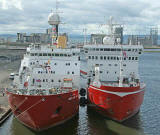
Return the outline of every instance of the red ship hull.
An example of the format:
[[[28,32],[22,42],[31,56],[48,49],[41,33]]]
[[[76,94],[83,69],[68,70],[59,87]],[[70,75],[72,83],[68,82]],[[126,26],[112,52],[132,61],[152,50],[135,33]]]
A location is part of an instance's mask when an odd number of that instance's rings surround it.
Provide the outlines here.
[[[39,131],[44,130],[57,125],[61,124],[70,119],[78,113],[79,107],[79,103],[78,90],[73,91],[68,93],[59,94],[55,95],[20,95],[11,93],[7,91],[8,99],[12,111],[17,119],[26,126],[34,130]]]
[[[138,112],[143,101],[144,96],[144,92],[145,86],[141,87],[140,86],[136,87],[119,87],[105,86],[101,86],[100,88],[90,85],[90,87],[88,89],[88,99],[92,106],[100,113],[114,120],[121,122],[129,118]]]

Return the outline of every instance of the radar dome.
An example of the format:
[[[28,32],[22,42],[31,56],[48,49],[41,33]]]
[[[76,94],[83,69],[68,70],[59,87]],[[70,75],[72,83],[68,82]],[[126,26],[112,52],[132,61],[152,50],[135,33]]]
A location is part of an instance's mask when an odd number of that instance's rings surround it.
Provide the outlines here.
[[[58,14],[56,13],[50,13],[48,17],[48,23],[51,25],[58,25],[60,22],[60,18]]]
[[[103,39],[103,44],[109,44],[107,45],[114,44],[114,38],[113,38],[109,36],[105,36]]]

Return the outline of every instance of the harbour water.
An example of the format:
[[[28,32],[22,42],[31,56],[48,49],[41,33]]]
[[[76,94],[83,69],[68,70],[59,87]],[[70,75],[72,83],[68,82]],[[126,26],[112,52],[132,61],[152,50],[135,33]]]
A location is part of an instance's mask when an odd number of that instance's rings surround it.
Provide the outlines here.
[[[138,114],[122,123],[118,123],[102,116],[95,112],[91,109],[86,106],[84,107],[80,107],[79,112],[79,114],[71,120],[62,125],[58,126],[42,132],[35,132],[22,125],[17,119],[15,119],[13,115],[0,127],[0,135],[56,135],[159,135],[160,133],[160,127],[159,129],[160,121],[160,102],[159,104],[160,98],[160,53],[150,52],[146,52],[141,56],[140,60],[139,65],[140,63],[139,69],[142,82],[143,80],[146,84],[146,90],[145,94],[144,101]]]

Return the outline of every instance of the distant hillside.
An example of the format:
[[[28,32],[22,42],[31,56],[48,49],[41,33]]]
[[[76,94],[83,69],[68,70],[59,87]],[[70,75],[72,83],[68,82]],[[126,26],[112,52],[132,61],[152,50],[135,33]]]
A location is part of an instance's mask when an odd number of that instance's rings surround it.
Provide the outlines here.
[[[9,37],[16,37],[18,35],[10,34],[0,34],[0,37],[6,38]]]

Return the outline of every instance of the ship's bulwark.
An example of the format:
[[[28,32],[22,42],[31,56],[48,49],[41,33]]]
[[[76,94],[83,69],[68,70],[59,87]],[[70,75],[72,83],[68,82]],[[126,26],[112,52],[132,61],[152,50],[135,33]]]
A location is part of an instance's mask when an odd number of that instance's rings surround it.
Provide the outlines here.
[[[90,104],[91,102],[91,107],[95,108],[97,111],[98,112],[105,116],[106,116],[114,120],[121,122],[127,119],[132,116],[138,112],[143,101],[144,95],[144,91],[145,87],[142,88],[138,87],[132,87],[124,88],[125,89],[121,92],[117,89],[119,87],[117,87],[103,86],[99,88],[91,86],[88,89],[88,97]],[[129,91],[130,88],[132,92]],[[103,89],[103,90],[101,89],[102,87]],[[120,88],[120,89],[124,89],[122,88]],[[127,91],[124,90],[126,89]],[[114,92],[111,91],[113,90]],[[116,92],[117,91],[119,92]],[[122,93],[124,94],[121,94]]]
[[[9,103],[14,114],[17,119],[26,126],[29,127],[34,130],[39,131],[50,128],[50,127],[58,125],[65,122],[66,121],[71,118],[78,113],[79,107],[79,101],[78,94],[78,90],[67,93],[60,94],[54,95],[20,95],[7,92]]]

